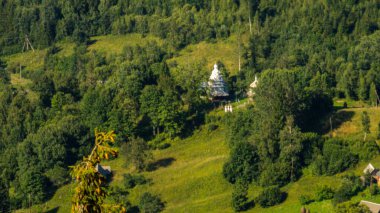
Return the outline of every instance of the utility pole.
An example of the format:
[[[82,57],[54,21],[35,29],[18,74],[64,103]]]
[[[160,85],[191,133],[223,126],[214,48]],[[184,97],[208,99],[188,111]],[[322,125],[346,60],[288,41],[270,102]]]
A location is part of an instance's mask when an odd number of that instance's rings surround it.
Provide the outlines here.
[[[26,50],[29,50],[29,46],[33,51],[34,53],[34,49],[27,35],[25,35],[25,37],[22,51],[23,53],[26,47]]]
[[[241,25],[239,21],[238,39],[238,70],[240,73],[241,69],[241,40],[240,25]]]
[[[332,117],[331,115],[329,120],[330,122],[330,135],[332,138],[333,131],[332,133],[333,129],[332,122]]]
[[[250,34],[252,37],[252,27],[251,18],[251,14],[250,1],[248,1],[248,5],[249,17],[249,24]]]

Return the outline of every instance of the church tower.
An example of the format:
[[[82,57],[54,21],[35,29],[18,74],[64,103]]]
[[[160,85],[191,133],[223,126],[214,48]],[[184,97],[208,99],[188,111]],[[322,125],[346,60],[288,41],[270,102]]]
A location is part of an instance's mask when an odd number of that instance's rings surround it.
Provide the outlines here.
[[[214,68],[208,82],[209,94],[210,95],[212,99],[221,99],[225,98],[229,96],[227,88],[222,76],[218,68],[217,63],[216,65],[215,63]]]

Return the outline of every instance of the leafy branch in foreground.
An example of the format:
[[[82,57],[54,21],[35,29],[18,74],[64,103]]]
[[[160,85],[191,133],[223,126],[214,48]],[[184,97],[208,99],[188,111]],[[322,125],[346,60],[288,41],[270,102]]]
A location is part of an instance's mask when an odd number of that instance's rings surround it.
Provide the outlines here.
[[[84,157],[83,161],[72,167],[71,175],[76,181],[76,186],[72,201],[72,212],[124,212],[127,210],[120,205],[113,206],[104,204],[104,201],[107,195],[107,188],[106,178],[96,170],[96,165],[100,163],[104,159],[108,159],[110,156],[117,157],[118,151],[110,145],[115,142],[115,135],[113,131],[106,133],[95,130],[95,146],[88,157]]]

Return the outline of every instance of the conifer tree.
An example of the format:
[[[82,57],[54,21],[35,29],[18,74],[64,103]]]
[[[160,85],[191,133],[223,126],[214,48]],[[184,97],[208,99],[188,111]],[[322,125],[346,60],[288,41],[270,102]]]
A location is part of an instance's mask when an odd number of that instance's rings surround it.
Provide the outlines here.
[[[367,100],[368,96],[368,87],[366,83],[365,78],[363,74],[364,73],[360,73],[359,86],[358,91],[358,95],[359,99],[363,101]]]
[[[376,89],[376,85],[372,82],[370,86],[369,97],[370,104],[373,106],[377,106],[378,104],[378,98]]]

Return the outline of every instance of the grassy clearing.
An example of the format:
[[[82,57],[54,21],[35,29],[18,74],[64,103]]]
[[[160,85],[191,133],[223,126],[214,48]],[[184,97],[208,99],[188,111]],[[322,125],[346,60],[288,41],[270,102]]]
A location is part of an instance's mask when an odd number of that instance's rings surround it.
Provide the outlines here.
[[[367,111],[371,120],[370,129],[371,132],[369,136],[375,138],[378,132],[378,125],[380,121],[380,107],[370,107],[368,108],[350,108],[339,110],[336,114],[335,118],[335,122],[337,125],[333,131],[333,136],[346,137],[352,135],[357,135],[362,134],[362,130],[361,117],[363,111]],[[333,118],[334,120],[334,115]]]
[[[146,191],[156,194],[159,194],[166,203],[166,212],[198,212],[202,211],[213,212],[223,212],[230,207],[231,186],[222,178],[222,167],[228,156],[228,149],[224,141],[224,134],[223,127],[213,132],[209,133],[205,130],[195,133],[194,136],[178,142],[168,149],[153,152],[155,160],[163,162],[155,171],[143,173],[145,177],[152,180],[151,184],[137,187],[130,193],[130,199],[132,203],[137,204],[142,194]],[[114,185],[120,180],[116,174]]]
[[[59,212],[66,213],[71,211],[71,196],[73,192],[73,186],[70,184],[62,187],[57,190],[52,198],[47,202],[43,204],[33,206],[31,209],[24,209],[18,210],[15,212],[19,213],[40,212]]]
[[[106,53],[108,56],[112,54],[120,54],[125,46],[134,46],[139,45],[143,46],[150,42],[154,41],[158,43],[159,44],[163,44],[162,40],[158,38],[151,35],[144,37],[140,34],[132,33],[134,34],[120,35],[114,35],[98,36],[90,38],[95,42],[88,47],[89,51],[94,50],[101,52]]]
[[[61,50],[56,54],[60,57],[67,57],[73,54],[74,54],[74,49],[76,45],[74,42],[66,41],[61,41],[63,42],[59,42],[55,45]]]
[[[40,69],[43,67],[44,59],[44,58],[46,54],[46,49],[42,50],[28,51],[27,52],[19,53],[12,55],[4,57],[4,59],[8,64],[11,68],[18,69],[21,63],[21,65],[24,69],[29,71],[34,70]]]
[[[189,45],[179,52],[178,55],[168,60],[168,63],[171,67],[174,73],[180,71],[175,68],[175,63],[179,67],[183,67],[194,64],[204,64],[204,72],[211,73],[214,64],[218,61],[220,61],[224,64],[231,75],[235,75],[238,71],[238,62],[239,55],[238,40],[236,34],[227,39],[219,41],[215,43],[211,43],[203,41],[197,44]],[[243,35],[242,43],[246,43],[247,38]],[[241,58],[241,63],[244,64],[243,58]]]
[[[19,74],[11,74],[11,83],[15,88],[24,90],[27,92],[27,96],[31,102],[39,101],[38,100],[38,94],[33,91],[30,88],[31,83],[32,85],[32,81],[29,79],[24,78],[20,78]]]

